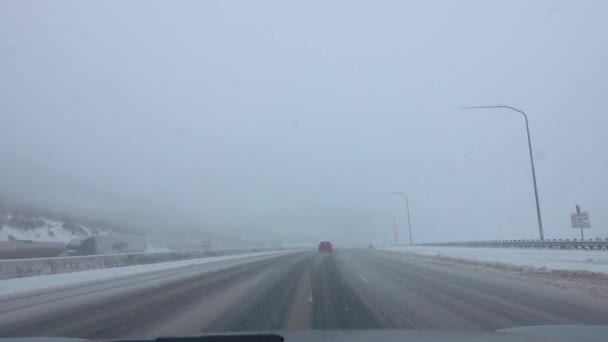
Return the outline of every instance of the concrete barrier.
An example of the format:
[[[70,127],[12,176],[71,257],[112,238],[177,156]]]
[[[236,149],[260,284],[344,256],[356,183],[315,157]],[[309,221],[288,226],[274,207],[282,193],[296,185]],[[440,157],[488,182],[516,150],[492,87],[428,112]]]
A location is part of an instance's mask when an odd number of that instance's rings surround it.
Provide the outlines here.
[[[40,275],[74,272],[98,269],[165,262],[208,257],[270,251],[277,251],[285,249],[234,249],[230,250],[190,251],[150,253],[127,254],[62,257],[48,258],[26,259],[0,260],[0,280]]]

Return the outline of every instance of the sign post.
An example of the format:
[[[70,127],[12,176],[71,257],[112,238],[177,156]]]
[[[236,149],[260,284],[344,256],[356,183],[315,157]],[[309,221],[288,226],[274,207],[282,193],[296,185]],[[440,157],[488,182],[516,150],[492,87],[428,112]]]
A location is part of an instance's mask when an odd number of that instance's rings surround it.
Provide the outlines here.
[[[589,213],[587,212],[581,212],[580,207],[577,203],[576,205],[576,213],[571,214],[571,220],[572,228],[575,229],[580,229],[581,231],[581,239],[584,240],[584,236],[583,229],[590,229],[591,227],[589,217]]]

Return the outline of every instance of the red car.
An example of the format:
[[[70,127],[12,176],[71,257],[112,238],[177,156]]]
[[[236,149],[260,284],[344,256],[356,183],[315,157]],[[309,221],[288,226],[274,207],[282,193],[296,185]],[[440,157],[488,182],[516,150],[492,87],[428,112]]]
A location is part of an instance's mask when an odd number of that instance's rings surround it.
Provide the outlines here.
[[[333,247],[330,241],[324,241],[319,243],[318,250],[319,253],[332,253],[333,251]]]

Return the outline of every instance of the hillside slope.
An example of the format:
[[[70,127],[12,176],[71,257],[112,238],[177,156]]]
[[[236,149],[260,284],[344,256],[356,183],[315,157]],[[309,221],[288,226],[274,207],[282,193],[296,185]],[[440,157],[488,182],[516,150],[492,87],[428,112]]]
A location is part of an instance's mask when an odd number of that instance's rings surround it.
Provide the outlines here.
[[[61,242],[66,243],[77,237],[83,237],[95,235],[106,235],[114,233],[100,228],[87,226],[82,224],[62,222],[57,220],[41,217],[33,217],[19,216],[12,214],[0,215],[0,241],[22,240],[26,240],[50,242]]]

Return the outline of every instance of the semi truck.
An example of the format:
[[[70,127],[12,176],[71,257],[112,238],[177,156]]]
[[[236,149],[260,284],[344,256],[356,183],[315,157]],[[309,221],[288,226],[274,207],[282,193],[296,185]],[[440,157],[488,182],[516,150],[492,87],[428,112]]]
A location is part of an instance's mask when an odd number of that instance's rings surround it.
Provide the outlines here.
[[[147,246],[146,238],[142,236],[129,236],[110,235],[106,236],[95,236],[76,238],[72,240],[67,244],[65,249],[61,256],[78,256],[95,255],[112,254],[135,253],[144,253]]]
[[[217,249],[217,244],[214,242],[210,240],[202,240],[200,244],[202,250],[208,250]]]
[[[59,256],[65,248],[66,244],[59,242],[46,242],[26,240],[15,240],[13,241],[0,241],[0,259],[42,258],[55,257]]]

